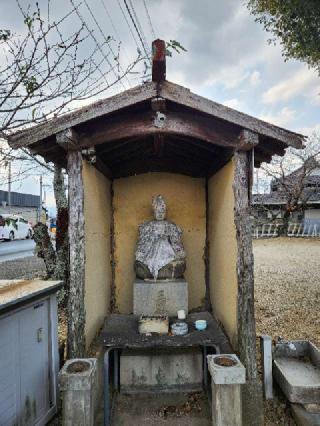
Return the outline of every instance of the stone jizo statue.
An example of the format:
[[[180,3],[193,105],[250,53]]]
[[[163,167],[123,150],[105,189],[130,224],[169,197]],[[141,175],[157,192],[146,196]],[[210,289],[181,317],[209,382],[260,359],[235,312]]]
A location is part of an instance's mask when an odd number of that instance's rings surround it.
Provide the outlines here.
[[[143,279],[173,279],[182,277],[186,268],[186,254],[181,240],[182,234],[182,230],[176,225],[166,220],[166,204],[164,198],[160,195],[153,197],[152,204],[154,216],[154,220],[149,221],[139,225],[139,233],[136,251],[135,262],[135,269],[137,277]]]

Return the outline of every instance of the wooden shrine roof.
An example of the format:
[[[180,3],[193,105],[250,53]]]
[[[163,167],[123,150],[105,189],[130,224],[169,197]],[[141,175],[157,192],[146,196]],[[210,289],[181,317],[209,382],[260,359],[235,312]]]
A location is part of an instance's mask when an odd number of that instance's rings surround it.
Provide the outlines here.
[[[286,147],[302,148],[304,136],[258,119],[195,94],[188,89],[168,81],[151,81],[111,97],[96,102],[42,124],[25,129],[9,135],[8,139],[9,145],[13,148],[28,147],[33,153],[41,155],[47,160],[66,166],[66,150],[59,142],[59,134],[72,129],[72,134],[77,136],[72,146],[82,150],[94,147],[98,164],[103,172],[111,177],[118,177],[151,171],[170,171],[195,176],[210,176],[231,158],[235,149],[241,147],[243,131],[257,137],[250,149],[254,146],[255,165],[259,166],[264,161],[269,161],[274,154],[283,155]]]

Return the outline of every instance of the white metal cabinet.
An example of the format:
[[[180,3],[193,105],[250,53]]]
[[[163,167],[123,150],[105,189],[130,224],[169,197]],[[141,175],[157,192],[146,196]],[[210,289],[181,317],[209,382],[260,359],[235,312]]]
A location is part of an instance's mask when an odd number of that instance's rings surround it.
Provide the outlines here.
[[[19,313],[20,319],[20,346],[22,350],[20,351],[21,391],[21,412],[24,425],[33,425],[35,421],[43,417],[50,408],[49,387],[49,364],[48,341],[48,300],[45,300]]]
[[[44,425],[56,411],[57,403],[56,399],[57,395],[56,391],[58,366],[57,345],[56,295],[49,295],[0,316],[0,426],[22,426]]]
[[[18,424],[18,420],[17,415],[20,409],[19,392],[19,379],[18,370],[19,364],[17,338],[19,333],[18,328],[18,321],[12,321],[10,317],[0,320],[0,425],[9,425]]]

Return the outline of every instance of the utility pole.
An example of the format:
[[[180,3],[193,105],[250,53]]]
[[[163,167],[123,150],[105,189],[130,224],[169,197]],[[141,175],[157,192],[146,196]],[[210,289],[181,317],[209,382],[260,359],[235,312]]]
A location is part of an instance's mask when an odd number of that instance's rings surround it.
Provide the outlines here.
[[[11,174],[11,161],[9,161],[8,164],[8,206],[11,206],[11,183],[12,179]]]
[[[38,222],[41,222],[42,214],[42,194],[43,190],[42,188],[43,186],[42,175],[40,175],[40,192],[39,209]]]

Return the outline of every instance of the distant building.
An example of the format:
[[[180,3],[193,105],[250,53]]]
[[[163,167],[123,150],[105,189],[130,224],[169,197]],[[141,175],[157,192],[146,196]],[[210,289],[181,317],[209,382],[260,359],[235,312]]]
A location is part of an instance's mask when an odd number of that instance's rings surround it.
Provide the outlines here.
[[[301,223],[304,225],[320,225],[320,168],[316,167],[308,175],[302,176],[302,168],[297,169],[292,173],[284,178],[284,183],[279,179],[275,179],[271,182],[270,189],[270,193],[266,194],[254,194],[252,199],[255,212],[255,216],[258,224],[274,222],[281,224],[286,205],[290,195],[299,192],[299,204],[304,207],[292,213],[291,212],[290,222],[297,223]],[[285,190],[286,187],[292,189]]]
[[[8,191],[0,190],[0,214],[10,214],[21,215],[25,220],[29,221],[32,225],[36,224],[38,220],[38,216],[40,200],[40,196],[37,195],[27,194],[16,192],[11,192],[11,202],[9,207],[8,202]]]

